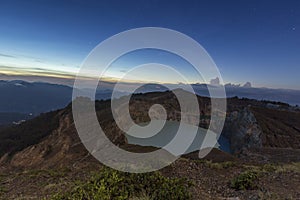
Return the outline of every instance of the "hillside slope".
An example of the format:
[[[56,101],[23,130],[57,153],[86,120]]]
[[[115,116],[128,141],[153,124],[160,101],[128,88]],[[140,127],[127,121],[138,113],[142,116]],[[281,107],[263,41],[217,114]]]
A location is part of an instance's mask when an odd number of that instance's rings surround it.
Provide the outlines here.
[[[239,150],[233,155],[215,149],[203,160],[199,160],[196,152],[184,156],[170,166],[159,171],[166,177],[172,177],[187,178],[195,183],[190,190],[194,199],[223,199],[227,197],[238,197],[242,199],[259,198],[270,199],[281,199],[288,196],[292,199],[300,198],[299,188],[300,182],[299,164],[300,160],[299,134],[298,125],[300,124],[299,111],[286,105],[282,105],[278,107],[270,106],[269,102],[262,102],[253,100],[232,98],[228,100],[228,111],[224,134],[231,142],[240,141],[239,146],[232,145],[232,150]],[[90,155],[81,143],[74,126],[71,105],[63,109],[45,114],[21,124],[0,130],[1,143],[0,176],[0,187],[5,192],[0,192],[5,199],[26,198],[40,199],[44,197],[49,197],[56,193],[71,190],[77,180],[87,181],[91,171],[102,169],[102,165]],[[151,105],[159,103],[166,106],[169,120],[180,120],[178,113],[180,109],[178,103],[171,92],[154,92],[156,93],[137,94],[132,97],[130,104],[130,113],[135,122],[146,122],[150,119],[147,112]],[[96,101],[96,108],[99,121],[109,139],[122,148],[135,152],[146,152],[155,150],[155,148],[129,145],[122,131],[117,128],[110,109],[110,101]],[[231,182],[244,173],[248,173],[249,170],[257,173],[258,177],[253,188],[244,190],[232,188]],[[200,125],[205,127],[209,121],[209,114],[210,104],[208,98],[198,97],[201,112],[204,118],[201,119]],[[237,116],[237,123],[229,124],[233,116]],[[261,142],[258,146],[254,141]]]

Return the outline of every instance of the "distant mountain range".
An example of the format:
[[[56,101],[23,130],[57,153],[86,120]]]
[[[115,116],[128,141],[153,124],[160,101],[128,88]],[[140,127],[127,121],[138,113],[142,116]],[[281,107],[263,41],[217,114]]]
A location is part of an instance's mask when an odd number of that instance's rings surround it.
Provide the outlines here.
[[[71,102],[73,88],[69,86],[42,82],[28,82],[20,80],[8,81],[1,80],[0,83],[0,92],[1,96],[0,101],[0,124],[8,124],[19,121],[23,119],[28,119],[41,113],[59,109],[64,107]],[[262,88],[240,87],[233,85],[225,85],[227,97],[232,97],[236,96],[240,98],[247,98],[261,100],[268,100],[284,102],[293,105],[300,105],[300,91],[296,90]],[[181,85],[168,84],[167,87],[157,84],[146,84],[136,90],[136,93],[143,93],[157,91],[165,91],[183,86]],[[99,88],[96,93],[95,98],[99,100],[102,99],[110,99],[114,85],[113,83],[107,83],[103,89]],[[209,96],[208,88],[219,90],[219,86],[215,86],[204,84],[193,84],[192,86],[196,94],[202,96]],[[117,97],[129,94],[127,92],[117,91]],[[123,83],[124,86],[133,87],[135,83]],[[86,89],[83,93],[89,89]]]
[[[260,100],[266,100],[282,102],[287,103],[291,105],[300,105],[300,90],[282,89],[260,88],[249,87],[232,85],[228,83],[225,87],[227,97],[232,97],[236,96],[240,98],[246,98]],[[194,84],[192,85],[196,93],[201,96],[209,96],[208,87],[209,86],[212,88],[218,89],[219,86],[212,86],[204,84]]]
[[[15,80],[17,81],[0,81],[0,91],[1,95],[0,102],[0,112],[8,112],[27,113],[31,113],[34,115],[44,112],[61,108],[67,105],[71,100],[72,88],[67,86],[38,82],[31,83],[23,81]]]

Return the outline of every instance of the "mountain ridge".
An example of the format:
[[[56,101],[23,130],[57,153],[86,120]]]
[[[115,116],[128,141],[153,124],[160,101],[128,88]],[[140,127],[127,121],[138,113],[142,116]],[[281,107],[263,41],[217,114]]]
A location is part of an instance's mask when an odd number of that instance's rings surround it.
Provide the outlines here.
[[[300,144],[299,140],[300,134],[300,130],[298,126],[300,118],[300,111],[296,110],[290,111],[288,106],[284,104],[277,108],[269,108],[266,102],[244,99],[228,98],[228,112],[223,133],[231,142],[231,148],[235,153],[239,154],[252,149],[258,149],[263,147],[300,149]],[[61,130],[67,130],[72,136],[70,141],[74,141],[79,142],[76,130],[74,126],[71,107],[70,103],[66,108],[59,110],[50,112],[16,126],[1,129],[0,134],[2,145],[1,155],[7,153],[14,154],[42,141],[51,134],[55,134],[60,138],[59,132],[64,132]],[[180,121],[179,115],[175,115],[171,112],[179,106],[176,102],[169,101],[167,105],[163,103],[166,99],[170,100],[174,94],[169,91],[167,92],[156,92],[141,94],[136,94],[132,96],[130,105],[130,111],[132,119],[137,123],[150,121],[147,109],[154,103],[162,103],[163,106],[167,106],[168,114],[168,120]],[[117,127],[113,118],[110,108],[110,100],[103,100],[101,101],[96,101],[96,108],[99,121],[101,126],[104,126],[104,131],[109,131],[108,136],[116,145],[123,145],[127,143],[124,133]],[[12,132],[18,135],[18,130],[22,130],[25,137],[27,132],[29,137],[26,141],[30,138],[30,132],[36,130],[39,134],[35,134],[38,138],[32,142],[22,146],[11,152],[4,152],[3,147],[5,147],[5,141],[9,141]],[[209,98],[197,96],[200,103],[200,109],[203,115],[200,121],[200,127],[207,128],[210,122],[209,117],[210,108],[209,107]],[[271,126],[278,117],[278,113],[285,113],[280,119],[282,123],[277,126]],[[40,127],[49,127],[47,134],[46,134],[34,124],[39,124]],[[253,137],[255,142],[249,146],[249,139]],[[238,116],[240,112],[242,118],[238,119],[231,116]],[[53,125],[49,125],[49,118],[52,118]],[[143,104],[143,109],[138,111],[136,108],[141,106]],[[52,142],[53,145],[58,144],[63,144],[63,142]],[[290,134],[285,134],[285,130],[290,131]],[[26,130],[26,127],[37,127]],[[248,115],[253,118],[249,122]],[[244,124],[242,129],[238,130],[242,124]],[[289,122],[290,116],[294,121]],[[231,123],[232,120],[235,122],[232,126]],[[240,145],[235,147],[235,143]],[[254,124],[257,128],[253,129]],[[44,148],[48,149],[47,144]],[[258,142],[262,144],[257,146]],[[16,159],[20,161],[25,159]],[[259,131],[257,134],[254,130]],[[226,133],[231,132],[231,135]],[[238,143],[235,142],[237,139]]]

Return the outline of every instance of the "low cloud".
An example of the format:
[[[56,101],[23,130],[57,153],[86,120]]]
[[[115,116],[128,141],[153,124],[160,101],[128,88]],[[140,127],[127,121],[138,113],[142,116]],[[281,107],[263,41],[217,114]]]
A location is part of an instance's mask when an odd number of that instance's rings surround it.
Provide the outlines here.
[[[12,55],[6,54],[4,54],[0,53],[1,58],[2,57],[15,58],[17,57]]]
[[[219,77],[214,78],[216,79],[211,79],[210,82],[211,85],[220,85],[220,82]]]

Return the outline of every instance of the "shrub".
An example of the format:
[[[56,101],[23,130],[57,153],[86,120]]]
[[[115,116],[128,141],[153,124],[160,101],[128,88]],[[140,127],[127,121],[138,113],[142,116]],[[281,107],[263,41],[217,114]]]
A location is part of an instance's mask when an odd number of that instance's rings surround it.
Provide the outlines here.
[[[253,171],[246,171],[240,174],[231,181],[231,187],[237,190],[248,190],[255,189],[257,187],[257,183],[258,177],[257,173]]]
[[[83,199],[90,200],[94,199],[109,200],[124,200],[141,196],[141,195],[146,196],[154,200],[163,199],[167,200],[168,199],[184,199],[182,200],[192,199],[188,189],[192,184],[185,179],[173,178],[168,178],[163,176],[158,172],[147,173],[141,174],[135,174],[122,172],[110,169],[105,167],[100,172],[96,174],[87,182],[81,182],[75,185],[75,187],[71,191],[64,194],[59,194],[55,195],[52,199],[59,199],[63,200],[72,199]]]
[[[262,166],[262,171],[267,172],[275,172],[277,169],[279,167],[273,164],[266,164]]]

